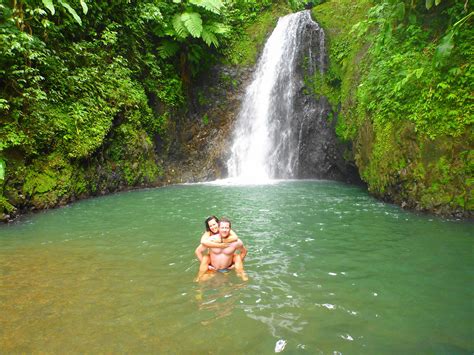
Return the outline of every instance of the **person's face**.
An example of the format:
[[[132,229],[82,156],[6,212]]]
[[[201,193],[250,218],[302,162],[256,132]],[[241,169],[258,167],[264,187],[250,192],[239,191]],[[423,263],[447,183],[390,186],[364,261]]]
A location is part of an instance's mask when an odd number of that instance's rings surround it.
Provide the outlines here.
[[[219,226],[216,220],[214,219],[213,219],[209,221],[208,224],[210,231],[214,234],[218,233],[219,229]]]
[[[219,225],[219,232],[222,238],[223,236],[224,238],[228,236],[230,232],[230,224],[226,222],[221,222]]]

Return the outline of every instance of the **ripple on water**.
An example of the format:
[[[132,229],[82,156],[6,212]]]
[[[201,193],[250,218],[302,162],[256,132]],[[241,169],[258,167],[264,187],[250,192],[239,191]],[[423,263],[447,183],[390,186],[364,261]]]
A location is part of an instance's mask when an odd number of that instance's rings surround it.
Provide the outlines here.
[[[155,352],[174,353],[273,352],[278,339],[287,341],[283,352],[305,351],[309,353],[383,353],[388,347],[398,353],[436,353],[455,348],[460,353],[472,353],[472,224],[437,219],[411,213],[376,201],[359,188],[326,181],[280,181],[271,185],[239,186],[228,184],[183,185],[160,189],[152,189],[82,201],[67,208],[29,216],[22,222],[0,229],[0,281],[1,323],[0,348],[8,352],[61,352],[65,349],[77,352]],[[245,264],[250,280],[244,283],[232,272],[199,284],[192,282],[198,267],[193,252],[199,241],[204,217],[213,214],[230,217],[234,228],[250,250]],[[221,340],[218,344],[209,341],[209,334]],[[234,340],[245,339],[245,344]]]

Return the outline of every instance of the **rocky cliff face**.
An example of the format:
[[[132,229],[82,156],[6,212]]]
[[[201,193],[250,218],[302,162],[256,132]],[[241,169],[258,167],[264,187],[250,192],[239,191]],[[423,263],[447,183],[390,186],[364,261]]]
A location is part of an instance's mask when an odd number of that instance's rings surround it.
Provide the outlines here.
[[[167,152],[159,153],[163,163],[165,173],[160,180],[162,184],[207,181],[228,177],[226,162],[228,158],[230,139],[234,122],[243,96],[246,85],[251,78],[252,68],[244,68],[217,66],[197,80],[191,91],[191,103],[186,112],[182,112],[177,119],[175,124],[168,128],[168,136],[174,137]]]
[[[318,178],[354,182],[360,182],[356,165],[344,159],[344,153],[350,148],[338,139],[335,129],[337,122],[337,116],[334,110],[330,105],[326,97],[312,94],[307,86],[308,80],[316,76],[325,76],[328,66],[328,57],[325,34],[318,24],[313,22],[308,24],[301,29],[301,40],[298,55],[298,64],[295,71],[295,80],[298,84],[297,93],[295,100],[294,114],[298,128],[299,154],[298,178]]]

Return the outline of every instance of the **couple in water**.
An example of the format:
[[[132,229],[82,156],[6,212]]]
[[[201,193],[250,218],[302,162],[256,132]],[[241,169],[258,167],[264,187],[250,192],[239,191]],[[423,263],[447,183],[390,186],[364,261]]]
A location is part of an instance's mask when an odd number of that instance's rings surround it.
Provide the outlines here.
[[[244,281],[249,280],[243,268],[243,261],[247,253],[247,251],[242,242],[237,236],[231,228],[231,222],[226,218],[219,219],[214,216],[210,216],[205,221],[206,232],[201,236],[201,244],[196,248],[195,253],[200,262],[199,272],[195,281],[200,281],[209,277],[216,272],[226,273],[233,269],[235,269],[238,276]],[[205,254],[206,249],[208,249],[208,255]]]

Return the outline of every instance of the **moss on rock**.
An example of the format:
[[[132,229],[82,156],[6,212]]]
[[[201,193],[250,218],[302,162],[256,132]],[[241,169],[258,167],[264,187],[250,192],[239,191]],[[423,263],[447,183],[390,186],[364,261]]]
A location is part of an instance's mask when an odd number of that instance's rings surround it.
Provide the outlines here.
[[[473,51],[465,44],[467,39],[472,37],[472,30],[465,29],[458,37],[458,45],[451,55],[450,64],[433,65],[436,38],[444,29],[440,27],[431,29],[433,36],[413,24],[396,32],[383,33],[372,23],[382,24],[384,13],[375,21],[366,21],[371,10],[384,11],[389,7],[381,8],[372,7],[371,1],[356,2],[345,0],[327,2],[313,8],[313,16],[324,28],[328,36],[330,64],[328,75],[312,87],[316,95],[325,95],[331,98],[331,104],[339,110],[337,133],[341,138],[352,142],[354,159],[358,167],[361,177],[368,185],[369,192],[382,199],[395,202],[405,207],[447,215],[472,216],[473,136],[472,128],[473,104],[468,99],[467,82],[472,81],[472,73],[467,54]],[[383,52],[377,47],[380,37],[384,41]],[[446,21],[433,22],[432,26],[446,26]],[[440,10],[436,17],[448,16]],[[384,29],[390,28],[391,22]]]

